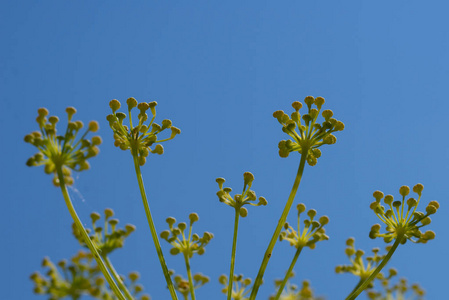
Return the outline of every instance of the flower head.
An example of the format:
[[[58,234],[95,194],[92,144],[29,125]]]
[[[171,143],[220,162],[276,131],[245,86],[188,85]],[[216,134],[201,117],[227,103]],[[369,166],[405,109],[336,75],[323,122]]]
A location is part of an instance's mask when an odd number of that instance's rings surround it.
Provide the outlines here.
[[[145,102],[139,103],[132,97],[127,100],[129,119],[129,127],[123,124],[123,120],[126,118],[126,114],[121,112],[116,111],[121,107],[121,103],[117,100],[110,101],[109,105],[112,110],[112,114],[108,115],[106,119],[109,121],[109,124],[114,133],[114,145],[123,150],[129,150],[138,157],[140,166],[145,165],[146,158],[150,153],[159,154],[163,154],[164,150],[160,143],[173,139],[178,134],[180,134],[181,130],[173,126],[171,120],[163,120],[161,125],[154,122],[156,115],[156,108],[157,102]],[[133,126],[131,110],[136,107],[140,112],[138,115],[138,123]],[[171,131],[169,138],[159,139],[157,135],[169,128]],[[152,117],[148,125],[144,124],[148,119],[147,111],[150,110]]]
[[[399,279],[399,281],[394,284],[391,282],[390,278],[386,278],[381,280],[382,291],[378,291],[373,289],[367,291],[368,298],[371,300],[396,300],[409,299],[420,300],[424,299],[425,291],[417,284],[408,285],[406,278]]]
[[[430,215],[435,214],[439,207],[438,201],[431,201],[426,208],[426,212],[418,212],[417,208],[420,201],[423,189],[423,184],[418,184],[413,187],[413,191],[417,194],[418,199],[411,197],[406,200],[406,198],[410,192],[409,186],[403,186],[398,190],[402,197],[402,201],[395,201],[392,195],[385,196],[381,191],[375,191],[373,194],[375,201],[371,203],[370,207],[384,224],[386,224],[386,231],[380,234],[381,224],[376,224],[372,226],[369,236],[373,239],[381,236],[387,244],[399,236],[402,236],[401,244],[409,240],[415,243],[427,243],[428,240],[434,239],[435,233],[432,231],[421,232],[421,228],[431,223]],[[389,207],[387,209],[380,203],[383,198],[384,204]]]
[[[382,261],[387,254],[379,254],[380,248],[373,248],[372,251],[373,255],[364,258],[365,252],[360,249],[357,250],[354,245],[354,238],[349,238],[346,242],[346,247],[345,252],[349,259],[352,264],[346,265],[340,265],[335,268],[336,273],[350,273],[358,277],[362,280],[366,280]],[[397,274],[396,270],[392,268],[389,271],[389,276],[385,277],[383,273],[379,273],[377,276],[378,279],[388,279]],[[388,252],[391,246],[387,246],[386,249]],[[369,287],[372,287],[374,284],[370,283]]]
[[[100,125],[95,121],[90,122],[84,134],[75,142],[77,135],[84,125],[81,121],[72,121],[72,117],[76,113],[76,109],[72,107],[68,107],[66,111],[68,115],[68,124],[64,135],[58,135],[56,125],[59,121],[58,116],[51,116],[47,118],[49,113],[47,109],[43,108],[38,109],[38,116],[36,120],[39,125],[40,130],[31,133],[25,136],[24,141],[36,147],[40,151],[26,161],[28,166],[45,166],[44,171],[48,174],[54,174],[53,182],[56,186],[60,185],[58,170],[60,170],[65,184],[72,185],[74,180],[71,176],[71,171],[81,171],[89,169],[90,166],[87,160],[99,154],[99,150],[98,146],[103,142],[99,136],[95,136],[90,140],[85,138],[89,131],[94,132],[98,131]]]
[[[189,294],[189,281],[181,276],[182,275],[174,275],[174,271],[173,270],[169,270],[169,272],[170,276],[174,276],[173,280],[175,284],[175,289],[179,292],[187,299]],[[193,286],[194,290],[195,290],[201,287],[210,281],[210,278],[200,273],[197,273],[193,275]]]
[[[278,299],[283,300],[323,300],[323,298],[315,296],[310,284],[309,280],[304,280],[300,288],[295,284],[290,284],[290,279],[296,275],[293,271],[289,275],[289,279],[284,290]],[[275,286],[278,287],[280,286],[283,280],[278,278],[275,282]],[[275,296],[270,296],[269,300],[273,300],[276,299]]]
[[[279,155],[282,157],[288,157],[289,153],[295,151],[307,156],[307,163],[312,166],[317,163],[317,159],[321,156],[321,152],[318,148],[325,144],[336,144],[336,137],[331,133],[344,130],[344,123],[333,118],[333,112],[330,110],[325,110],[321,112],[324,120],[321,124],[317,122],[322,106],[325,102],[324,98],[320,97],[315,98],[311,96],[307,96],[304,101],[309,111],[301,117],[300,110],[303,104],[297,101],[291,104],[295,110],[290,116],[281,110],[274,112],[273,115],[279,122],[283,126],[282,130],[289,135],[292,139],[280,141],[279,146]],[[316,108],[311,107],[316,106]]]
[[[223,187],[225,180],[224,178],[217,178],[216,181],[219,186],[219,191],[216,193],[220,201],[234,208],[239,211],[241,217],[247,217],[247,209],[242,206],[249,204],[253,206],[259,206],[268,204],[264,197],[259,197],[259,201],[256,203],[253,202],[257,199],[255,192],[250,189],[252,185],[254,178],[253,174],[249,172],[245,172],[243,175],[244,181],[244,185],[242,194],[235,194],[233,198],[231,195],[232,189],[228,187]]]
[[[171,255],[176,255],[182,253],[186,256],[190,258],[196,253],[200,255],[204,254],[206,246],[214,236],[213,233],[205,232],[201,238],[197,233],[193,234],[192,231],[192,227],[195,222],[199,220],[198,214],[192,212],[189,216],[189,229],[188,233],[184,232],[187,227],[186,223],[182,222],[178,223],[177,227],[175,227],[176,219],[172,217],[167,218],[166,221],[169,226],[169,230],[161,231],[160,237],[170,243],[173,247],[170,251]]]
[[[285,223],[284,228],[279,237],[281,241],[284,240],[288,241],[293,246],[297,248],[304,247],[308,247],[314,249],[318,241],[327,240],[330,238],[325,234],[324,226],[329,222],[329,218],[325,216],[320,217],[318,221],[314,220],[316,212],[313,208],[306,213],[309,218],[304,220],[304,227],[301,232],[300,223],[300,217],[301,213],[305,212],[306,208],[304,204],[298,204],[297,207],[298,212],[297,231],[291,226],[287,223]]]
[[[37,272],[33,273],[30,277],[34,284],[34,292],[37,294],[49,295],[49,299],[60,299],[64,298],[79,299],[85,295],[89,295],[98,299],[115,299],[115,294],[109,289],[93,256],[90,252],[80,251],[68,261],[62,260],[55,264],[48,258],[43,259],[42,266],[47,269],[44,276]],[[138,272],[131,272],[128,277],[129,281],[125,282],[135,299],[146,300],[151,298],[147,295],[141,295],[144,287],[140,284],[135,284],[139,277]]]
[[[104,212],[104,227],[98,226],[96,222],[100,220],[101,216],[96,212],[91,213],[92,226],[92,230],[88,229],[86,230],[92,240],[96,246],[101,256],[105,257],[118,248],[122,248],[125,240],[131,233],[135,231],[135,226],[131,224],[127,224],[124,229],[118,228],[117,227],[119,220],[113,217],[114,213],[112,209],[108,208]],[[72,229],[73,234],[80,244],[87,248],[83,237],[79,231],[75,223],[73,222]]]
[[[232,288],[231,299],[238,300],[247,300],[250,298],[246,297],[251,290],[250,287],[252,280],[249,278],[244,278],[242,274],[238,275],[234,275]],[[228,279],[228,275],[222,274],[219,278],[219,283],[223,285],[222,293],[227,294],[227,291],[230,283]]]

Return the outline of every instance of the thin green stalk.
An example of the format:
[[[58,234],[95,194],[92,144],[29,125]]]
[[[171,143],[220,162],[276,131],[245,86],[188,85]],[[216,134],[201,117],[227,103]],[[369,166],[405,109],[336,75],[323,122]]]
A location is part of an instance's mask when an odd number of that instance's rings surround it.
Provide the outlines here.
[[[112,275],[120,288],[124,293],[126,298],[130,300],[131,300],[135,299],[133,297],[123,282],[120,276],[115,269],[111,262],[107,256],[103,256],[103,259],[107,267],[112,274]]]
[[[282,293],[291,273],[294,267],[301,252],[303,248],[304,247],[299,247],[296,252],[288,270],[281,284],[275,297],[275,300],[278,300]]]
[[[388,262],[396,249],[399,245],[404,235],[403,234],[399,234],[396,239],[392,247],[382,261],[366,280],[353,292],[344,300],[352,300],[356,299],[359,294],[366,289],[368,285],[378,274],[382,269]]]
[[[228,291],[227,296],[227,300],[231,300],[233,281],[234,272],[235,258],[237,240],[237,236],[239,220],[239,216],[240,216],[239,212],[240,208],[235,207],[235,218],[234,227],[233,242],[231,258],[230,272],[229,279]]]
[[[364,280],[362,279],[360,279],[358,283],[351,292],[350,295],[353,293],[363,284]]]
[[[61,190],[66,204],[71,215],[78,229],[83,237],[84,241],[90,250],[102,272],[114,293],[121,300],[126,300],[116,283],[111,276],[101,257],[92,241],[86,231],[83,225],[76,212],[69,195],[64,180],[64,178],[61,167],[57,167],[57,172],[59,180]]]
[[[173,300],[178,300],[177,295],[169,273],[165,261],[159,241],[156,229],[155,228],[147,198],[144,186],[137,155],[136,153],[133,153],[134,164],[140,191],[144,206],[151,233],[153,240],[157,253],[167,284],[167,286],[170,292],[171,296]]]
[[[188,254],[184,254],[185,261],[186,267],[189,283],[189,288],[191,296],[191,300],[195,300],[195,297],[194,288],[192,276],[190,266]]]
[[[254,284],[252,290],[249,300],[255,300],[259,288],[262,283],[263,276],[274,247],[277,241],[281,231],[284,225],[289,212],[294,200],[297,191],[301,180],[304,169],[308,151],[308,149],[302,149],[305,151],[301,154],[301,158],[296,177],[290,194],[281,216],[278,222],[277,226],[273,235],[266,251],[257,276]]]

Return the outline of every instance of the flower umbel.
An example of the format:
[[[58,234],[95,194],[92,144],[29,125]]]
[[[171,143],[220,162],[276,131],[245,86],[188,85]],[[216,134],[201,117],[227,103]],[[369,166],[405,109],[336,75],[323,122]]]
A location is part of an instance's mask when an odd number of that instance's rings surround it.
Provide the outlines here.
[[[381,280],[383,291],[369,290],[367,293],[369,299],[374,300],[402,300],[406,299],[411,300],[420,300],[424,299],[425,291],[417,284],[408,285],[406,278],[401,278],[396,284],[392,284],[390,279],[384,278],[386,279]]]
[[[325,216],[320,217],[318,221],[314,220],[315,215],[316,217],[316,212],[313,208],[306,213],[309,218],[304,220],[304,227],[301,232],[300,223],[300,217],[301,213],[305,212],[306,206],[302,203],[297,205],[298,215],[297,228],[297,232],[290,224],[285,222],[284,229],[279,237],[280,241],[285,240],[289,242],[293,246],[296,248],[305,247],[309,247],[310,249],[314,249],[318,241],[328,240],[329,238],[325,233],[324,226],[329,222],[329,218]]]
[[[174,276],[173,280],[175,284],[175,289],[183,295],[185,299],[188,299],[189,291],[189,283],[188,279],[183,278],[181,275],[174,275],[174,271],[170,270],[170,274]],[[210,278],[200,273],[197,273],[193,275],[194,286],[193,287],[195,290],[201,287],[210,281]]]
[[[239,274],[241,275],[234,275],[233,278],[233,283],[232,287],[231,299],[236,300],[246,300],[250,298],[246,297],[246,296],[250,291],[249,287],[251,284],[252,280],[249,278],[243,278],[243,275]],[[222,274],[219,278],[219,283],[223,285],[222,293],[227,294],[228,288],[230,283],[228,281],[228,276],[224,274]]]
[[[366,256],[366,263],[363,257],[366,253],[360,249],[357,250],[354,245],[354,238],[348,238],[346,242],[346,247],[345,252],[349,259],[351,263],[350,265],[340,265],[335,268],[335,273],[350,273],[360,278],[361,282],[362,281],[366,280],[382,261],[387,254],[379,255],[380,248],[372,248],[373,256]],[[376,278],[381,279],[388,279],[397,274],[395,269],[391,268],[389,271],[389,276],[385,277],[382,273],[378,273]],[[386,247],[387,252],[390,250],[391,246]],[[370,283],[367,287],[372,287],[374,283]]]
[[[130,149],[133,155],[137,155],[141,166],[145,165],[146,158],[150,153],[159,154],[163,154],[164,150],[160,143],[173,139],[178,134],[180,134],[181,130],[173,126],[171,120],[163,120],[161,125],[154,122],[156,115],[156,108],[157,102],[144,102],[138,103],[136,99],[132,98],[127,99],[129,119],[129,127],[123,124],[123,120],[126,118],[126,114],[121,112],[116,112],[121,106],[119,101],[114,99],[110,101],[109,105],[113,113],[107,116],[110,126],[114,133],[114,145],[122,150],[126,150]],[[138,121],[137,125],[133,126],[131,111],[135,107],[140,110],[138,117]],[[164,139],[158,139],[158,135],[166,129],[171,129],[171,133],[169,137]],[[148,116],[146,112],[149,108],[151,112],[152,117],[148,125],[143,123],[148,120]]]
[[[61,168],[65,184],[72,185],[74,180],[71,176],[71,171],[81,171],[89,169],[90,166],[87,160],[99,154],[99,150],[98,146],[103,142],[99,136],[95,136],[90,140],[85,138],[89,131],[96,132],[99,128],[98,122],[94,121],[89,122],[87,129],[83,135],[75,142],[77,135],[84,125],[82,121],[72,121],[72,117],[76,113],[76,109],[72,107],[68,107],[66,111],[68,115],[68,124],[64,135],[58,135],[56,125],[59,121],[58,116],[51,116],[47,118],[49,111],[45,108],[38,109],[38,116],[36,120],[40,127],[40,131],[35,131],[25,136],[24,141],[36,147],[40,151],[26,161],[28,166],[45,166],[44,171],[48,174],[54,174],[53,183],[57,186],[61,185],[56,171]]]
[[[114,213],[112,209],[106,208],[104,214],[104,227],[99,226],[95,223],[100,220],[101,216],[96,212],[91,213],[92,226],[93,230],[85,229],[96,246],[101,256],[105,257],[118,248],[122,248],[125,240],[131,233],[135,231],[135,226],[131,224],[125,225],[125,229],[117,228],[119,221],[118,219],[113,219]],[[80,244],[87,247],[81,234],[74,223],[72,227],[73,231],[73,234]],[[110,225],[111,230],[108,229]]]
[[[413,187],[413,191],[418,195],[418,199],[412,198],[405,200],[410,191],[409,186],[403,186],[398,190],[402,197],[402,201],[395,201],[392,195],[385,196],[381,191],[375,191],[373,194],[375,201],[371,203],[370,207],[383,223],[387,225],[385,233],[380,233],[381,225],[377,224],[373,225],[369,234],[370,238],[382,237],[384,241],[388,243],[397,238],[398,235],[403,235],[401,242],[403,245],[408,240],[417,243],[424,243],[435,238],[435,233],[432,231],[421,232],[421,228],[431,223],[430,215],[435,214],[439,207],[438,201],[431,201],[426,208],[426,213],[417,211],[417,207],[420,201],[423,189],[423,184],[418,184]],[[388,206],[387,211],[380,201],[384,198],[384,203]]]
[[[242,194],[235,194],[233,198],[231,195],[232,189],[228,187],[222,188],[225,181],[225,178],[217,178],[216,181],[218,184],[220,190],[216,193],[220,201],[238,210],[241,217],[246,217],[248,212],[243,206],[248,204],[254,206],[267,205],[267,200],[263,197],[259,197],[259,201],[256,203],[253,202],[257,199],[255,192],[252,190],[250,190],[254,178],[253,174],[249,172],[245,172],[243,175],[244,181],[244,185]]]
[[[167,218],[166,221],[169,226],[169,230],[161,231],[160,237],[170,243],[173,247],[170,251],[171,255],[176,255],[182,253],[190,258],[196,253],[201,256],[205,251],[205,247],[210,241],[214,237],[213,233],[205,232],[201,238],[198,234],[192,234],[192,225],[200,219],[196,213],[191,213],[189,216],[190,223],[189,224],[189,230],[186,235],[185,230],[187,227],[186,223],[182,222],[178,223],[178,227],[174,227],[175,222],[176,224],[176,219],[172,217]]]
[[[308,108],[308,112],[301,117],[299,111],[302,107],[302,103],[296,101],[291,104],[295,110],[290,116],[281,110],[274,112],[273,115],[279,122],[283,126],[282,130],[289,135],[292,139],[284,140],[279,143],[279,155],[286,158],[290,152],[296,151],[307,156],[307,163],[312,166],[317,163],[317,158],[321,157],[321,152],[318,148],[325,144],[336,144],[336,138],[332,133],[344,130],[344,123],[335,119],[331,110],[324,110],[322,113],[324,120],[321,124],[316,122],[325,100],[321,97],[315,98],[311,96],[307,96],[304,101]],[[311,108],[314,104],[317,108]],[[302,124],[301,119],[305,122]]]
[[[70,261],[64,260],[59,261],[56,266],[48,257],[43,259],[42,266],[48,269],[44,276],[37,272],[33,273],[30,277],[34,284],[34,293],[48,295],[52,299],[60,299],[64,298],[79,299],[85,294],[98,299],[106,299],[111,300],[116,298],[111,290],[110,290],[101,274],[100,268],[96,265],[92,254],[84,251],[79,251],[76,255],[71,258]],[[129,281],[127,285],[132,292],[134,299],[146,300],[150,299],[149,295],[141,295],[144,288],[141,284],[136,283],[139,277],[138,272],[133,272],[128,275]]]
[[[296,273],[292,272],[288,276],[288,281],[286,285],[285,289],[280,296],[278,300],[324,300],[324,298],[314,296],[314,293],[312,289],[309,281],[304,280],[300,289],[296,284],[290,284],[290,279],[294,277]],[[278,287],[282,284],[283,279],[276,279],[275,282],[275,286]],[[270,296],[269,300],[274,300],[276,296]]]

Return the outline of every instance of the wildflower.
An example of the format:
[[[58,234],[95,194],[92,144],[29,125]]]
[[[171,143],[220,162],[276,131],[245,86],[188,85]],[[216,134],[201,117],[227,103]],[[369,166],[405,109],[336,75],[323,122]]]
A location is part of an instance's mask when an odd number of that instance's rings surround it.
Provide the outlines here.
[[[300,217],[301,213],[305,212],[306,206],[302,203],[297,205],[298,215],[298,223],[297,231],[291,226],[286,222],[284,226],[284,231],[281,232],[279,239],[288,241],[293,246],[296,248],[308,247],[314,249],[318,241],[328,240],[329,238],[325,233],[324,226],[329,222],[329,218],[325,216],[320,217],[318,221],[314,220],[315,215],[316,217],[316,212],[313,208],[306,213],[309,218],[304,220],[304,228],[300,231]]]
[[[149,153],[159,154],[163,154],[164,150],[160,143],[173,139],[178,134],[180,134],[181,130],[173,126],[171,120],[163,120],[161,125],[154,122],[156,115],[156,108],[157,102],[146,102],[138,103],[136,99],[132,98],[127,99],[129,119],[129,127],[123,124],[123,120],[126,118],[126,114],[121,112],[116,112],[121,106],[120,101],[113,99],[109,104],[112,110],[112,114],[108,115],[106,119],[109,121],[109,124],[114,133],[114,145],[123,150],[130,150],[133,156],[137,156],[140,165],[143,166]],[[133,126],[131,110],[136,107],[140,112],[138,115],[138,121],[137,125]],[[166,129],[170,129],[171,133],[169,137],[164,139],[158,139],[158,135]],[[148,125],[143,123],[148,120],[147,110],[150,110],[152,117]]]
[[[58,116],[51,116],[47,118],[49,111],[45,108],[38,109],[38,116],[36,120],[41,130],[35,131],[25,136],[24,141],[36,147],[40,151],[26,161],[28,166],[39,166],[43,165],[45,173],[50,174],[54,174],[53,182],[56,187],[61,184],[58,172],[62,176],[64,183],[69,185],[73,184],[73,179],[71,175],[71,171],[81,171],[89,169],[90,166],[87,160],[99,154],[99,150],[98,146],[103,142],[99,136],[95,136],[90,140],[85,138],[88,132],[96,132],[99,128],[98,122],[94,121],[90,121],[85,132],[75,143],[77,135],[84,125],[81,121],[72,121],[72,117],[76,113],[76,109],[72,107],[68,107],[66,111],[68,115],[68,124],[64,135],[57,135],[56,123],[60,122]]]
[[[380,248],[373,248],[372,250],[373,256],[368,256],[364,259],[365,252],[360,249],[357,250],[354,245],[354,238],[348,238],[346,242],[346,247],[345,252],[349,259],[352,264],[346,265],[340,265],[335,268],[335,273],[350,273],[360,278],[360,281],[365,281],[373,272],[381,262],[385,258],[386,254],[379,254]],[[388,279],[397,274],[396,269],[390,268],[388,277],[385,277],[384,274],[379,272],[377,276],[378,279]],[[387,252],[390,250],[391,246],[386,247]],[[374,283],[370,283],[368,287],[372,287]]]
[[[288,157],[289,153],[295,151],[307,156],[307,163],[312,166],[317,163],[317,159],[321,156],[321,152],[318,148],[326,144],[336,144],[336,138],[332,133],[344,130],[344,123],[335,119],[331,110],[324,110],[322,114],[324,121],[320,124],[316,122],[325,100],[321,97],[314,98],[311,96],[307,96],[304,101],[308,108],[308,112],[301,117],[299,111],[302,107],[302,103],[297,101],[292,103],[292,107],[296,110],[290,116],[281,110],[274,112],[273,115],[279,122],[283,126],[282,130],[292,138],[288,140],[282,140],[279,144],[279,155],[282,157]],[[314,104],[317,108],[311,108]]]
[[[384,291],[378,291],[373,289],[366,292],[370,300],[394,300],[411,299],[420,300],[424,299],[425,291],[417,284],[408,285],[406,278],[401,278],[396,284],[392,284],[390,279],[385,279],[381,280],[381,285]]]
[[[135,231],[135,226],[130,224],[126,224],[125,229],[118,229],[117,226],[120,220],[113,218],[114,214],[113,209],[107,208],[104,213],[105,218],[104,228],[96,225],[97,221],[101,218],[100,214],[95,212],[91,213],[92,226],[93,230],[87,229],[86,230],[90,237],[90,238],[96,246],[101,256],[105,257],[118,248],[123,248],[125,238]],[[73,233],[80,243],[82,245],[87,247],[84,241],[83,237],[80,233],[75,223],[74,223],[72,227]],[[112,228],[109,231],[109,225]]]
[[[239,274],[241,275],[234,275],[233,278],[233,287],[231,295],[231,299],[238,300],[248,300],[247,294],[250,292],[249,286],[251,285],[252,280],[249,278],[243,278],[243,275]],[[227,294],[229,284],[227,275],[223,274],[219,277],[219,283],[223,285],[222,293]]]
[[[182,253],[190,259],[196,253],[200,255],[204,254],[205,250],[205,246],[210,242],[214,235],[206,231],[201,238],[198,234],[192,234],[192,225],[200,219],[196,213],[191,213],[189,216],[190,223],[189,224],[189,230],[187,234],[184,232],[187,227],[185,222],[178,223],[177,227],[174,226],[176,219],[172,217],[167,218],[166,221],[169,226],[169,230],[161,231],[160,237],[170,243],[173,247],[170,251],[171,255],[176,255]]]
[[[233,198],[231,195],[232,189],[228,187],[222,188],[225,181],[225,178],[217,178],[216,181],[219,186],[219,191],[216,193],[220,201],[236,209],[239,213],[241,217],[246,217],[248,212],[243,206],[248,204],[254,206],[267,205],[267,200],[263,197],[259,197],[258,203],[253,203],[257,198],[255,192],[250,189],[252,185],[254,178],[253,174],[249,172],[245,172],[243,175],[244,179],[244,186],[242,194],[235,194]]]
[[[314,293],[308,280],[304,280],[300,288],[295,284],[291,284],[290,279],[295,276],[295,272],[291,272],[288,277],[288,281],[285,289],[282,293],[278,299],[281,300],[323,300],[323,298],[314,296]],[[278,287],[282,284],[282,279],[276,279],[275,282],[275,286]],[[275,300],[277,296],[270,296],[269,300]]]
[[[70,261],[62,260],[55,264],[48,258],[43,259],[42,266],[48,270],[43,276],[39,272],[35,272],[29,277],[34,283],[34,293],[39,294],[46,295],[50,297],[49,299],[60,299],[65,298],[78,299],[85,295],[89,295],[95,298],[102,299],[116,299],[113,293],[108,287],[105,280],[101,275],[101,270],[95,262],[92,254],[84,251],[79,251],[76,255],[71,258]],[[128,275],[129,281],[128,285],[136,300],[143,290],[143,286],[135,283],[139,277],[138,272],[133,272]],[[139,300],[150,300],[148,295],[142,295]]]
[[[181,276],[182,275],[175,275],[173,280],[175,284],[175,289],[183,295],[185,299],[187,299],[189,294],[189,281]],[[193,275],[194,286],[193,287],[195,290],[201,287],[210,281],[210,278],[200,273],[197,273]],[[173,276],[175,271],[171,270],[169,272],[171,276]]]
[[[388,243],[399,237],[403,237],[400,242],[403,244],[408,240],[417,243],[424,243],[435,238],[435,233],[432,231],[421,232],[421,228],[431,223],[430,215],[435,214],[439,207],[438,201],[431,201],[426,208],[426,212],[418,212],[417,208],[420,201],[423,189],[423,184],[418,184],[413,187],[413,191],[418,195],[418,199],[412,198],[406,199],[411,189],[407,186],[403,186],[398,190],[402,197],[402,201],[395,201],[392,195],[385,196],[381,191],[375,191],[373,194],[375,201],[371,203],[370,207],[384,224],[386,224],[386,232],[380,234],[381,225],[377,224],[373,225],[369,234],[370,238],[382,237],[384,241]],[[385,211],[385,207],[380,203],[383,198],[385,204],[389,207]]]

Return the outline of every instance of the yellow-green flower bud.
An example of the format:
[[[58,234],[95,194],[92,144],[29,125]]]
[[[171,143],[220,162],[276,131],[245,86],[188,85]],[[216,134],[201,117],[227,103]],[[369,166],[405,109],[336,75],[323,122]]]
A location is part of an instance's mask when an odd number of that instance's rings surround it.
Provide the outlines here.
[[[181,251],[177,248],[171,248],[170,250],[170,254],[175,255],[179,254],[180,252]]]
[[[329,217],[327,216],[322,216],[321,218],[320,216],[319,223],[323,226],[325,225],[328,224],[329,220]]]
[[[306,208],[305,204],[301,203],[297,205],[298,214],[300,214],[306,210]]]
[[[130,110],[135,107],[136,107],[138,103],[136,99],[132,97],[131,97],[127,99],[128,110]]]
[[[292,107],[297,111],[302,108],[302,103],[298,101],[296,101],[292,103]]]
[[[38,115],[42,117],[44,117],[48,115],[49,113],[47,109],[45,108],[39,108],[38,111]]]
[[[94,212],[90,214],[91,220],[92,218],[92,223],[94,223],[101,218],[100,214],[96,212]]]
[[[321,97],[316,97],[314,101],[315,105],[319,108],[317,109],[321,109],[322,105],[325,103],[325,99]]]
[[[417,184],[413,187],[413,191],[419,195],[420,197],[423,190],[423,188],[424,188],[422,184],[419,183]]]
[[[315,100],[313,96],[308,96],[306,97],[305,97],[304,101],[310,110],[311,105],[313,104]]]
[[[169,225],[171,227],[175,222],[176,224],[176,219],[172,217],[168,217],[166,220],[166,221]]]
[[[240,207],[239,212],[240,216],[242,217],[246,217],[248,213],[247,209],[244,207]]]
[[[198,221],[199,219],[199,217],[197,213],[191,213],[189,216],[190,223],[193,224],[193,223]]]
[[[94,132],[98,131],[99,127],[99,125],[97,121],[91,121],[90,120],[89,125],[88,127],[90,131]]]
[[[401,186],[399,190],[399,193],[404,197],[408,195],[410,191],[410,188],[407,186]]]
[[[247,184],[250,188],[252,184],[252,183],[254,179],[254,178],[253,174],[249,172],[245,172],[243,175],[244,181],[244,185],[246,186]]]
[[[109,105],[113,112],[114,114],[119,108],[120,110],[121,105],[119,101],[115,99],[114,99],[110,101]]]
[[[114,211],[110,208],[106,208],[104,212],[104,213],[106,220],[113,216],[114,216]]]
[[[137,272],[130,272],[128,276],[131,281],[133,282],[137,281],[140,277],[140,274]]]

